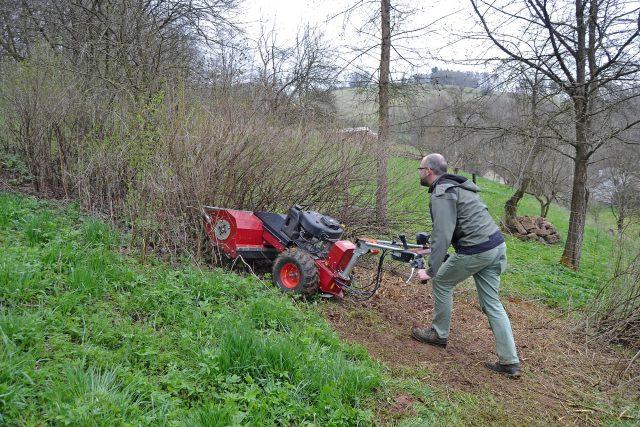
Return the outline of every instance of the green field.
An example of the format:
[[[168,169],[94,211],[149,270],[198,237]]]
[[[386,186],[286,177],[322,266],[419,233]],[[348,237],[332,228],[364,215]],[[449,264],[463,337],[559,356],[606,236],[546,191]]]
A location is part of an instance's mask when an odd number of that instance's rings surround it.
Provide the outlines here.
[[[318,315],[254,278],[244,278],[220,271],[202,271],[194,267],[174,268],[159,262],[144,265],[120,252],[122,237],[101,222],[81,215],[75,207],[59,209],[48,203],[0,192],[0,424],[17,425],[60,424],[83,425],[130,425],[159,424],[210,425],[239,424],[263,425],[346,424],[368,423],[372,415],[365,402],[381,387],[382,371],[361,348],[342,344]]]
[[[583,305],[603,281],[607,280],[613,268],[617,254],[633,252],[640,249],[640,243],[631,237],[620,242],[609,230],[615,228],[615,222],[609,209],[602,208],[597,211],[599,216],[589,215],[586,228],[580,270],[575,272],[558,264],[563,250],[563,242],[555,245],[547,245],[531,242],[524,242],[511,236],[506,236],[509,260],[508,270],[503,277],[503,289],[507,292],[542,301],[551,306],[573,307]],[[408,224],[416,227],[407,231],[412,232],[430,229],[428,214],[428,194],[426,189],[418,186],[417,161],[395,157],[390,163],[391,194],[402,194],[395,209],[409,213]],[[482,178],[478,178],[478,184],[482,190],[481,195],[497,223],[503,214],[504,204],[514,191],[510,187]],[[569,216],[567,209],[554,204],[549,209],[549,219],[557,228],[562,238],[566,237]],[[534,197],[526,195],[519,204],[518,215],[539,215],[539,204]],[[415,188],[410,192],[406,192],[407,188]]]
[[[505,419],[500,406],[486,408],[487,399],[466,393],[445,391],[420,381],[421,372],[392,372],[372,360],[362,347],[342,343],[313,306],[322,302],[300,302],[283,295],[267,281],[194,266],[174,267],[153,259],[143,265],[122,236],[100,221],[83,215],[75,205],[64,207],[29,197],[0,192],[0,424],[17,425],[63,424],[78,425],[238,425],[367,425],[386,412],[395,394],[407,394],[417,401],[412,412],[402,416],[405,422],[449,424],[470,423],[478,412],[486,411],[486,419]],[[607,232],[614,220],[605,209],[587,226],[581,271],[575,273],[558,264],[563,245],[548,246],[507,237],[510,261],[502,286],[507,293],[541,301],[549,305],[568,308],[584,305],[610,272],[617,250],[617,239]],[[418,186],[415,161],[397,158],[390,163],[391,191],[401,195],[393,208],[406,213],[404,232],[429,229],[426,189]],[[484,198],[496,220],[512,189],[481,178]],[[567,232],[567,210],[553,205],[548,216],[562,234]],[[523,199],[519,214],[537,214],[538,205],[534,198]],[[626,249],[638,246],[630,239]]]

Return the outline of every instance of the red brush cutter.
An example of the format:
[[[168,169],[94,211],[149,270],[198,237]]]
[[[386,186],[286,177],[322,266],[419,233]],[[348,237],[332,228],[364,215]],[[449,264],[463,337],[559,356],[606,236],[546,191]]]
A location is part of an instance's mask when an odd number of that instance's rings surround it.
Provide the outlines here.
[[[253,212],[205,206],[203,210],[206,233],[216,248],[234,260],[240,257],[244,260],[265,260],[273,263],[273,280],[283,291],[310,295],[319,291],[325,296],[342,298],[346,292],[362,298],[370,298],[379,288],[384,258],[388,252],[393,259],[410,264],[412,268],[410,279],[416,269],[424,268],[423,254],[428,253],[428,233],[416,234],[416,244],[408,244],[404,235],[399,236],[400,242],[369,239],[357,239],[355,244],[347,240],[340,240],[344,231],[337,219],[312,211],[306,211],[296,204],[285,215],[271,212]],[[355,265],[360,257],[369,253],[380,254],[376,275],[373,281],[365,287],[358,287],[354,282],[352,274]]]

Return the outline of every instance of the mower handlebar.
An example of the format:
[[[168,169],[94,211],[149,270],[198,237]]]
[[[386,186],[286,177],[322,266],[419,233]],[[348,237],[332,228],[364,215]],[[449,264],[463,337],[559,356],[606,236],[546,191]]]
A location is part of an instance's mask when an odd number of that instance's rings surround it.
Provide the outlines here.
[[[402,242],[402,246],[393,241],[387,241],[371,239],[356,239],[356,247],[352,256],[344,270],[338,274],[345,280],[349,280],[352,271],[358,259],[363,255],[376,250],[390,251],[393,259],[410,264],[412,270],[424,268],[423,255],[428,246],[424,245],[412,244],[407,243],[405,235],[398,236]]]

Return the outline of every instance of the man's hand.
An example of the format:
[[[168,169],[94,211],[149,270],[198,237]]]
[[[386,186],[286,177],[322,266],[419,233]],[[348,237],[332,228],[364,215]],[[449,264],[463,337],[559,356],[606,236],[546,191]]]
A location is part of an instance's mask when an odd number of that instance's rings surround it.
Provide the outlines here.
[[[420,282],[423,283],[428,283],[426,282],[432,278],[428,275],[428,274],[426,269],[418,269],[417,271],[417,275]]]

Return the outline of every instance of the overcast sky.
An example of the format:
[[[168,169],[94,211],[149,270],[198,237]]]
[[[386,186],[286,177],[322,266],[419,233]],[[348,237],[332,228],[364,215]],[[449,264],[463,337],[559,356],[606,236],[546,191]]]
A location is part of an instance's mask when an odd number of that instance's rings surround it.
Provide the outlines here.
[[[488,67],[471,64],[470,59],[478,55],[479,47],[468,41],[460,42],[458,35],[472,28],[474,24],[468,0],[440,0],[426,1],[414,0],[410,2],[406,1],[400,7],[417,9],[410,19],[403,20],[404,29],[413,29],[432,23],[428,34],[423,33],[419,37],[398,41],[397,45],[405,49],[401,54],[410,61],[399,60],[399,55],[392,51],[392,59],[396,60],[392,68],[396,70],[396,76],[402,73],[428,72],[434,66],[445,68],[485,71]],[[261,24],[268,28],[274,27],[277,32],[279,40],[293,40],[299,28],[306,24],[315,25],[323,31],[330,42],[339,48],[339,55],[344,62],[352,59],[349,47],[362,47],[373,42],[358,36],[356,29],[366,19],[365,10],[355,14],[347,21],[341,16],[330,18],[356,4],[359,0],[244,0],[242,18],[249,37],[253,39],[258,39]],[[379,55],[379,48],[375,48],[359,65],[365,68],[375,68]],[[373,7],[378,7],[378,2],[374,2]]]

